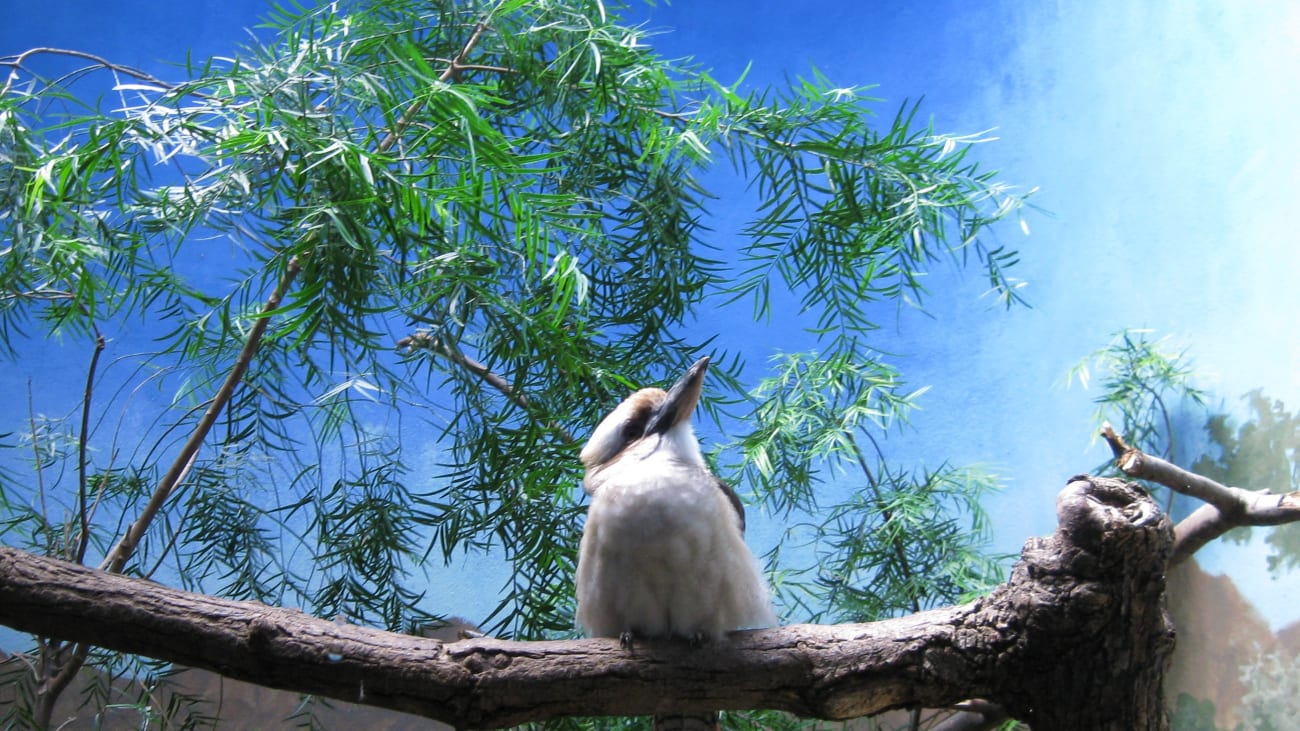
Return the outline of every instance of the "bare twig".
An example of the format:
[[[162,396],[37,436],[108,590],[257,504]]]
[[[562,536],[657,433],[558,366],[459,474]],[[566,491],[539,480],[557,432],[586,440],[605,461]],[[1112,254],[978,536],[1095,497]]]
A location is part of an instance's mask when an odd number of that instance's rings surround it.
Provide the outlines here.
[[[1102,427],[1101,435],[1111,447],[1117,466],[1125,475],[1158,483],[1176,492],[1196,498],[1206,503],[1178,524],[1175,530],[1175,542],[1169,565],[1181,563],[1206,544],[1235,527],[1280,525],[1300,521],[1300,491],[1273,493],[1266,489],[1255,491],[1224,485],[1214,480],[1188,471],[1163,459],[1149,455],[1127,444],[1108,423]]]
[[[95,345],[88,371],[83,397],[83,404],[79,438],[78,489],[79,534],[77,542],[77,547],[72,559],[79,563],[83,561],[88,544],[90,531],[87,504],[88,475],[87,475],[89,427],[91,400],[98,362],[106,345],[106,340],[96,327]]]
[[[454,364],[478,377],[493,388],[526,413],[532,414],[535,410],[532,403],[527,396],[517,391],[502,377],[478,361],[466,355],[454,346],[428,333],[421,332],[398,340],[397,347],[411,350],[420,349],[441,356]],[[576,438],[559,423],[552,420],[545,425],[566,444],[576,444]]]
[[[140,69],[111,62],[107,59],[97,55],[81,51],[49,47],[38,47],[30,49],[18,54],[0,56],[0,67],[8,67],[14,70],[26,70],[23,64],[32,56],[41,54],[58,55],[87,60],[103,68],[117,73],[121,73],[158,86],[165,89],[172,89],[176,85],[163,81]],[[6,92],[12,76],[6,82],[5,88]]]

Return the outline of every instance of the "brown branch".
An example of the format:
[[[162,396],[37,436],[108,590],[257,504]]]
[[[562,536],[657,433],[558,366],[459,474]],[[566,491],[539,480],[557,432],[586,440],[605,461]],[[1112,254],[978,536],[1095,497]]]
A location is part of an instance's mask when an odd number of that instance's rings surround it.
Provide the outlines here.
[[[37,728],[48,728],[56,704],[61,695],[75,678],[87,658],[91,645],[81,641],[74,645],[58,640],[52,640],[42,648],[42,671],[49,673],[53,673],[53,677],[43,676],[46,681],[39,699],[36,722]]]
[[[255,320],[242,349],[234,365],[195,428],[155,490],[139,517],[129,527],[117,544],[104,559],[101,568],[114,573],[121,571],[158,512],[189,469],[196,457],[201,446],[220,414],[228,404],[249,366],[270,321],[270,313],[277,309],[288,289],[300,271],[301,265],[296,256],[289,260],[284,274],[264,305],[261,315]]]
[[[79,563],[83,562],[88,545],[90,530],[87,503],[88,477],[87,473],[88,455],[89,424],[91,412],[91,400],[98,362],[106,346],[105,337],[96,329],[95,344],[87,375],[83,396],[82,415],[79,440],[78,493],[79,532],[76,549],[70,558]]]
[[[1145,453],[1129,445],[1107,424],[1103,424],[1101,435],[1111,447],[1118,468],[1126,475],[1164,485],[1173,491],[1196,498],[1206,503],[1180,522],[1175,528],[1175,541],[1170,560],[1170,566],[1180,564],[1205,545],[1234,528],[1249,526],[1274,526],[1300,521],[1300,492],[1274,493],[1267,490],[1254,491],[1222,484],[1210,478],[1191,472],[1163,459]]]
[[[1029,540],[1008,582],[986,597],[967,604],[872,624],[806,625],[733,633],[727,640],[699,647],[679,641],[647,641],[628,652],[615,638],[521,643],[482,638],[447,643],[313,618],[293,610],[194,594],[9,548],[0,548],[0,622],[29,633],[65,635],[76,641],[205,669],[262,685],[404,711],[471,728],[493,728],[565,716],[651,715],[655,713],[764,708],[829,719],[848,719],[899,708],[944,707],[981,696],[1037,728],[1077,731],[1101,728],[1164,729],[1160,682],[1172,637],[1161,602],[1170,532],[1168,521],[1143,491],[1113,480],[1079,478],[1058,498],[1059,531],[1050,538]]]
[[[426,332],[419,332],[399,340],[396,345],[409,351],[420,349],[440,356],[481,379],[526,413],[533,414],[534,410],[531,400],[525,395],[517,391],[502,377],[477,360],[467,356],[454,346]],[[575,444],[576,440],[572,434],[560,424],[552,420],[547,422],[546,426],[567,445]]]
[[[443,72],[439,75],[438,80],[445,83],[456,80],[467,57],[478,44],[488,28],[488,20],[496,12],[493,8],[484,20],[477,23],[470,37],[455,58],[449,61]],[[400,138],[403,131],[411,125],[424,108],[424,103],[417,99],[411,102],[399,118],[394,127],[380,142],[377,148],[380,153],[389,151]]]

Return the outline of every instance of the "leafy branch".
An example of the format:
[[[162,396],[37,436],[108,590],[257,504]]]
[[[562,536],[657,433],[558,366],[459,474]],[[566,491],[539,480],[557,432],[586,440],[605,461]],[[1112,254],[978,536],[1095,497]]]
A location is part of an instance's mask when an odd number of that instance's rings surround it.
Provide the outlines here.
[[[271,315],[279,309],[286,293],[302,269],[298,260],[295,256],[289,260],[280,283],[268,297],[261,313],[255,320],[243,347],[220,388],[212,398],[207,408],[151,496],[150,500],[113,549],[105,557],[100,569],[115,573],[121,573],[139,541],[175,488],[182,482],[192,466],[199,450],[216,422],[229,403],[236,389],[241,383],[269,325]]]

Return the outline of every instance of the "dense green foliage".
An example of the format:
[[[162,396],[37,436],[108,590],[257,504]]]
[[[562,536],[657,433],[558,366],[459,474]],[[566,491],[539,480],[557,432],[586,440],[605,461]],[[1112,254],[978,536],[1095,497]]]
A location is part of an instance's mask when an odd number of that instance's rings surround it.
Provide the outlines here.
[[[948,465],[914,473],[891,467],[877,437],[902,423],[919,395],[869,342],[877,309],[922,300],[925,269],[941,258],[980,269],[1006,304],[1018,301],[1014,251],[984,245],[985,227],[1020,210],[1022,200],[965,157],[972,139],[944,136],[918,123],[914,105],[877,121],[862,87],[837,87],[816,74],[778,89],[750,90],[654,53],[643,30],[620,22],[617,8],[593,0],[391,1],[276,11],[266,45],[187,67],[177,82],[69,54],[28,54],[2,59],[12,72],[0,100],[0,340],[11,358],[55,357],[88,364],[80,404],[45,405],[43,392],[3,417],[10,447],[0,491],[0,540],[44,553],[112,566],[110,551],[128,525],[162,501],[121,570],[216,594],[298,606],[317,614],[407,631],[457,609],[455,598],[427,585],[420,566],[487,553],[510,567],[495,612],[471,619],[490,632],[524,639],[571,635],[573,562],[582,519],[576,451],[592,424],[634,386],[665,382],[701,351],[716,355],[706,401],[717,430],[740,437],[713,443],[712,459],[760,508],[796,526],[769,558],[787,620],[876,618],[958,600],[997,578],[978,501],[991,478]],[[729,335],[710,314],[729,308],[767,319],[776,306],[800,311],[816,350],[777,355],[771,376],[749,389]],[[724,206],[752,211],[740,237],[711,241],[708,215]],[[744,181],[750,196],[718,201],[699,182],[708,174]]]

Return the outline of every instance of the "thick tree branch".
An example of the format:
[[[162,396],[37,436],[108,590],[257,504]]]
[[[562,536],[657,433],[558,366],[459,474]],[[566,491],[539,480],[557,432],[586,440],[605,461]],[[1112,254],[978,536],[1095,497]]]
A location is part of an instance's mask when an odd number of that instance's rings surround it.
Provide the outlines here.
[[[524,643],[475,638],[449,644],[318,619],[291,610],[194,594],[0,547],[0,622],[16,628],[207,669],[258,684],[417,713],[464,727],[490,728],[569,715],[636,715],[728,709],[772,708],[825,719],[847,719],[902,707],[944,707],[978,695],[1037,727],[1057,729],[1163,729],[1159,679],[1173,639],[1161,604],[1170,531],[1167,519],[1140,489],[1113,480],[1078,478],[1058,498],[1059,531],[1051,538],[1029,540],[1009,582],[976,602],[871,624],[807,625],[734,633],[727,641],[699,647],[671,641],[638,644],[630,653],[612,639]]]
[[[1185,470],[1172,463],[1128,445],[1108,424],[1104,424],[1100,435],[1110,444],[1116,464],[1123,473],[1134,478],[1148,480],[1165,486],[1176,492],[1199,499],[1206,503],[1178,524],[1175,530],[1175,543],[1170,559],[1171,566],[1181,563],[1205,545],[1235,527],[1280,525],[1300,521],[1300,492],[1274,493],[1267,490],[1254,491],[1225,485],[1206,477]]]

